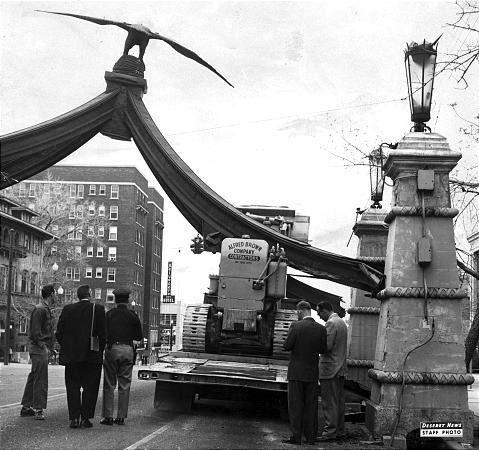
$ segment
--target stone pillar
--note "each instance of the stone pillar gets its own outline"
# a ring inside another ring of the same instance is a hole
[[[377,296],[381,303],[374,366],[369,372],[372,383],[371,398],[366,407],[366,425],[375,436],[412,437],[419,434],[420,421],[462,422],[464,435],[460,442],[473,443],[473,414],[468,407],[467,385],[473,382],[473,376],[465,373],[464,350],[461,320],[461,299],[467,295],[459,286],[455,249],[453,218],[459,212],[451,207],[449,189],[449,174],[461,157],[460,153],[451,150],[445,138],[440,135],[414,132],[406,135],[400,142],[397,149],[390,152],[385,164],[386,175],[394,181],[392,208],[385,220],[389,227],[385,268],[386,286]]]
[[[371,391],[371,380],[368,376],[368,370],[374,366],[375,346],[376,344],[380,302],[365,291],[358,289],[352,289],[351,308],[347,311],[350,315],[348,334],[349,349],[348,354],[348,380],[355,382],[363,389]],[[357,258],[367,263],[385,262],[388,228],[384,221],[386,214],[382,209],[369,208],[363,212],[360,219],[352,229],[359,239],[358,245]]]

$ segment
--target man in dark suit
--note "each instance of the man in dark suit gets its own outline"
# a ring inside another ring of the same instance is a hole
[[[71,428],[83,427],[88,428],[92,427],[91,419],[94,415],[102,369],[103,352],[105,345],[105,310],[103,306],[90,302],[91,291],[88,285],[82,285],[77,289],[78,302],[67,305],[62,310],[58,323],[56,337],[60,345],[59,364],[65,365],[65,380],[70,423]],[[99,347],[98,351],[90,350],[90,335],[98,337]]]
[[[318,373],[319,353],[326,351],[326,329],[311,317],[311,305],[305,301],[300,301],[297,305],[298,321],[291,324],[284,345],[284,350],[291,351],[287,374],[288,384],[288,409],[292,436],[282,442],[301,445],[303,434],[308,444],[314,444],[317,431],[318,391]]]
[[[345,401],[344,383],[347,367],[346,363],[347,349],[347,327],[344,321],[334,312],[330,303],[326,302],[320,302],[317,306],[317,312],[321,319],[325,321],[327,333],[327,351],[321,354],[319,369],[319,376],[321,388],[321,400],[323,411],[325,424],[322,435],[318,439],[318,441],[330,441],[341,439],[344,435],[344,423]]]
[[[103,417],[99,423],[106,425],[111,425],[115,423],[119,425],[124,425],[124,420],[127,416],[134,358],[133,341],[139,341],[143,339],[141,323],[136,313],[128,308],[130,290],[126,289],[116,289],[112,292],[115,296],[116,307],[106,313],[106,329],[107,345],[103,365],[104,369],[103,390]],[[118,383],[118,402],[117,417],[113,420],[114,400],[114,390]]]

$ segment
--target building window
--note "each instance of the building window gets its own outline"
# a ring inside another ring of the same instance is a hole
[[[69,240],[73,240],[75,236],[75,226],[68,226],[68,230],[67,239]]]
[[[107,267],[107,282],[115,282],[116,274],[116,268]]]
[[[110,198],[113,199],[118,199],[119,197],[119,185],[117,184],[112,184],[111,187],[111,193]]]
[[[73,279],[76,281],[79,281],[80,279],[80,268],[78,267],[74,267]]]
[[[88,226],[87,235],[88,236],[94,236],[94,227],[92,226]]]
[[[22,334],[26,334],[27,332],[27,322],[28,322],[26,317],[21,317],[19,321],[19,333]]]
[[[111,288],[108,288],[107,291],[106,298],[106,302],[109,303],[113,303],[114,301],[114,297],[113,290],[115,289]]]
[[[19,197],[26,197],[27,195],[26,187],[26,183],[21,182],[19,188]]]
[[[173,326],[176,326],[177,322],[177,315],[175,314],[164,314],[160,313],[160,324],[170,326],[171,322],[173,322]]]
[[[75,231],[75,240],[82,240],[82,229],[78,229],[76,230]]]
[[[24,241],[23,245],[26,249],[30,249],[30,235],[26,233],[24,235]]]
[[[31,273],[30,284],[30,293],[32,294],[36,294],[37,292],[37,286],[38,278],[38,274],[34,272]]]
[[[27,293],[28,279],[28,271],[24,270],[21,275],[21,293]]]
[[[94,247],[91,246],[87,247],[87,257],[93,257],[93,248]]]
[[[92,278],[93,274],[93,268],[88,266],[85,269],[85,278]]]
[[[106,195],[106,185],[103,184],[99,186],[99,195]]]
[[[102,278],[102,267],[97,267],[95,271],[95,278]]]
[[[76,217],[81,219],[82,217],[83,219],[83,205],[77,205],[76,210]]]
[[[7,266],[3,265],[0,268],[0,288],[3,290],[7,290],[8,270]]]
[[[73,277],[73,268],[71,267],[66,267],[65,271],[65,275],[66,279],[71,280]]]
[[[98,215],[102,217],[106,216],[105,215],[105,207],[104,205],[100,205],[98,209]]]
[[[97,257],[102,258],[104,254],[104,250],[103,247],[97,247]]]
[[[95,288],[95,298],[96,300],[100,300],[101,298],[101,290],[102,292],[101,288]]]
[[[65,291],[65,301],[68,303],[72,301],[72,290],[68,289],[66,290]]]
[[[110,206],[110,220],[118,220],[118,206]]]
[[[75,215],[76,211],[75,205],[70,205],[69,218],[71,219],[75,219]]]
[[[117,227],[115,226],[111,226],[109,229],[109,240],[116,241],[117,239]]]
[[[104,226],[99,226],[98,229],[98,237],[104,237],[105,233],[104,230]]]
[[[109,247],[108,250],[108,261],[116,261],[117,249],[116,247]]]
[[[35,254],[39,254],[40,252],[40,241],[39,243],[38,239],[34,238],[33,243],[33,253]]]
[[[31,183],[30,183],[29,187],[29,191],[28,196],[31,197],[35,197],[35,184]]]
[[[89,188],[89,194],[92,195],[96,195],[96,185],[90,185]]]
[[[76,186],[75,184],[71,184],[70,187],[70,198],[76,198]]]
[[[95,214],[95,206],[94,204],[90,204],[89,207],[89,216],[94,216]]]
[[[78,185],[77,188],[77,197],[80,198],[84,198],[84,185]]]
[[[82,253],[81,251],[82,247],[80,246],[75,246],[75,254],[77,257],[81,257],[81,253]]]

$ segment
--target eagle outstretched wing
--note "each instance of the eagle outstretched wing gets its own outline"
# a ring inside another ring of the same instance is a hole
[[[223,79],[226,83],[232,87],[235,87],[223,76],[213,67],[199,56],[199,55],[178,43],[157,33],[151,32],[147,34],[149,38],[152,39],[162,40],[168,44],[175,50],[184,56],[193,60],[197,62],[210,70]]]
[[[49,11],[41,10],[36,10],[34,11],[54,14],[68,16],[77,18],[95,23],[99,25],[115,25],[129,32],[133,25],[125,22],[119,22],[107,19],[102,19],[88,16],[80,15],[69,13],[65,13]]]

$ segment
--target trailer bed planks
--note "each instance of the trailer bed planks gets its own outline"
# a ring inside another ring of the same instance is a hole
[[[207,398],[221,391],[227,392],[230,398],[233,392],[260,391],[271,393],[275,398],[284,397],[287,391],[287,361],[275,360],[267,358],[183,352],[179,351],[170,353],[159,358],[157,362],[138,372],[138,379],[156,381],[155,398],[155,407],[170,410],[189,412],[196,395]]]

